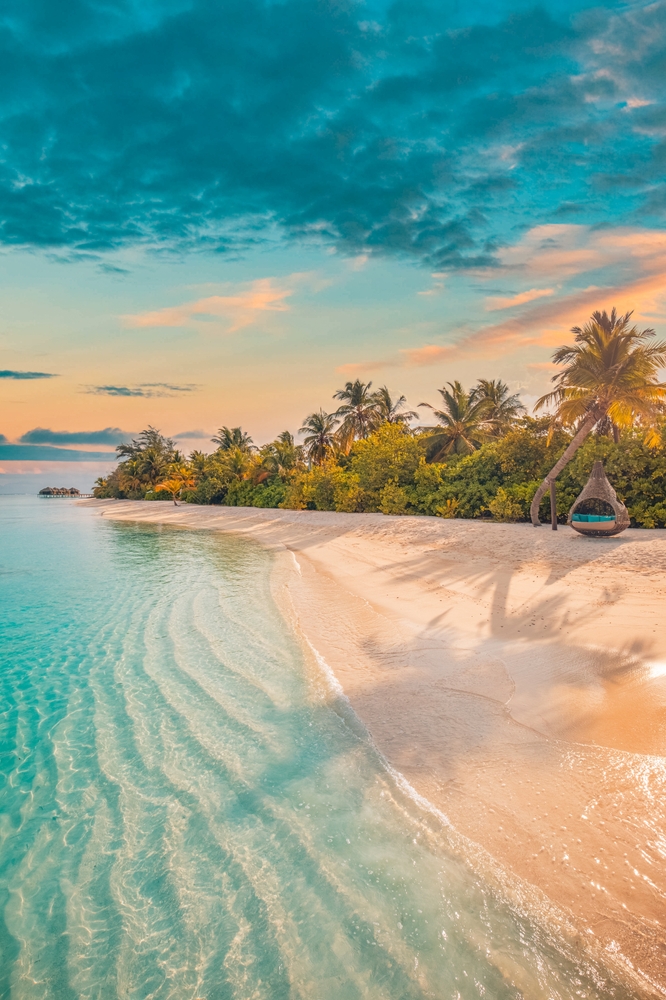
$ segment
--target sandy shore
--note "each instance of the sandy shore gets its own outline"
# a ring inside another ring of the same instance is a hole
[[[189,506],[115,501],[89,501],[107,518],[146,521],[247,534],[283,553],[275,583],[288,597],[301,632],[329,665],[381,752],[414,788],[448,816],[455,828],[567,913],[581,933],[607,951],[608,958],[634,968],[657,995],[666,994],[666,531],[628,531],[616,539],[584,539],[571,530],[438,519]]]

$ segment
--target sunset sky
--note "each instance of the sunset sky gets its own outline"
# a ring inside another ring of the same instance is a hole
[[[0,254],[0,490],[26,478],[87,485],[107,467],[115,443],[151,424],[179,439],[184,450],[207,447],[217,426],[241,424],[260,443],[285,428],[296,431],[305,415],[317,408],[334,409],[333,391],[355,376],[406,394],[411,405],[431,400],[445,380],[502,377],[530,403],[548,384],[551,350],[596,308],[634,309],[640,323],[666,333],[666,3],[502,2],[451,0],[361,3],[307,0],[94,0],[7,0],[0,16]]]

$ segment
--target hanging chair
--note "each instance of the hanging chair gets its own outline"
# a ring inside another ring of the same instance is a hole
[[[601,461],[595,461],[593,468],[587,483],[569,511],[567,522],[575,530],[582,534],[600,537],[615,535],[625,530],[631,524],[627,509],[617,498],[616,493],[607,478]],[[576,511],[586,501],[594,499],[605,502],[613,509],[614,515],[581,514]]]

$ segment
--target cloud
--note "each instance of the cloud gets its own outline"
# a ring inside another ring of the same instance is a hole
[[[37,427],[23,434],[19,439],[20,444],[44,444],[59,445],[82,444],[115,446],[123,441],[131,438],[132,434],[123,431],[119,428],[109,427],[95,431],[82,431],[78,432],[58,431]]]
[[[172,436],[174,440],[201,440],[209,438],[211,435],[206,433],[204,430],[190,430],[181,432]]]
[[[53,378],[58,376],[52,373],[35,372],[27,371],[0,370],[0,379],[28,380]]]
[[[513,246],[502,249],[500,256],[501,268],[478,272],[477,277],[498,280],[504,273],[513,280],[545,275],[558,278],[559,289],[532,289],[520,312],[501,321],[478,326],[452,342],[428,344],[402,349],[395,356],[362,365],[343,365],[337,370],[351,373],[398,365],[405,367],[436,365],[474,356],[483,356],[484,360],[522,351],[526,348],[552,348],[566,341],[572,326],[584,323],[594,310],[616,308],[621,312],[634,310],[634,320],[641,325],[652,326],[659,321],[666,321],[666,230],[647,230],[628,227],[598,229],[579,225],[550,225],[535,227]],[[545,370],[551,365],[545,361]]]
[[[181,385],[166,383],[143,383],[136,386],[121,386],[113,385],[91,386],[84,390],[90,394],[120,397],[131,397],[150,398],[171,397],[181,393],[196,392],[197,386],[193,384]]]
[[[116,456],[110,452],[98,452],[61,448],[44,445],[18,444],[11,444],[0,441],[0,461],[17,462],[29,461],[88,462],[113,461]]]
[[[400,350],[405,366],[426,366],[436,364],[451,356],[455,351],[455,345],[446,345],[428,344],[417,348]]]
[[[540,298],[550,296],[554,294],[554,289],[548,288],[546,289],[532,289],[515,295],[510,297],[491,297],[486,300],[486,309],[489,311],[496,311],[514,307],[526,304]]]
[[[537,6],[514,0],[472,6],[452,2],[374,3],[370,21],[355,3],[183,0],[121,5],[79,0],[63,18],[52,18],[50,0],[12,5],[0,38],[0,116],[4,141],[0,172],[0,243],[61,252],[63,258],[102,257],[110,250],[139,245],[168,251],[207,250],[227,257],[280,240],[322,243],[358,260],[383,253],[447,268],[489,266],[511,233],[576,206],[585,224],[663,218],[664,115],[663,56],[666,22],[663,3],[601,6],[588,0],[545,0]]]
[[[163,308],[155,311],[123,316],[125,326],[140,328],[165,327],[180,327],[196,321],[205,322],[222,319],[229,323],[228,332],[233,332],[253,324],[261,314],[268,312],[285,312],[290,308],[284,300],[292,294],[292,289],[276,287],[272,278],[254,280],[246,290],[233,295],[222,296],[218,295],[205,297],[179,306]]]

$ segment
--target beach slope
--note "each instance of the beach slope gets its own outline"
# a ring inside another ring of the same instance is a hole
[[[193,506],[148,502],[88,501],[103,517],[246,534],[282,554],[276,561],[276,597],[287,607],[304,642],[332,672],[385,759],[463,835],[564,913],[586,939],[640,974],[656,994],[666,996],[666,637],[663,612],[666,595],[666,531],[629,531],[614,539],[583,538],[569,529],[423,518]]]

